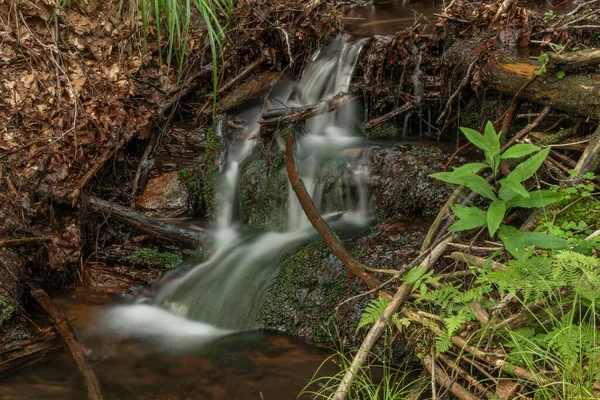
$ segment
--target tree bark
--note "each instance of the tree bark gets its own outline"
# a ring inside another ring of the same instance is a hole
[[[83,196],[81,200],[86,201],[92,211],[102,214],[111,216],[123,223],[134,228],[139,231],[147,233],[160,238],[170,240],[185,247],[194,248],[207,238],[207,234],[203,232],[193,232],[146,216],[138,212],[96,197],[88,196]]]
[[[311,105],[303,107],[295,107],[276,109],[270,110],[263,114],[259,122],[261,125],[274,126],[283,125],[294,122],[305,120],[312,117],[329,112],[341,106],[357,99],[358,99],[358,96],[346,94],[342,94],[335,97],[331,100],[327,100]]]
[[[533,80],[536,76],[535,72],[537,67],[528,63],[505,60],[490,69],[486,83],[488,87],[505,94],[552,107],[552,108],[587,117],[598,119],[600,115],[600,76],[594,75],[588,75],[566,74],[563,79],[558,79],[555,73],[547,72]]]
[[[318,232],[327,246],[332,252],[345,266],[350,272],[359,278],[371,289],[379,288],[382,284],[379,280],[365,272],[349,253],[333,233],[326,221],[322,219],[296,168],[295,153],[295,148],[296,142],[294,133],[289,133],[286,138],[286,168],[291,185],[307,217],[313,226]]]

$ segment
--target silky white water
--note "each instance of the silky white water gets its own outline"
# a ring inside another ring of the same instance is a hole
[[[215,326],[210,335],[227,330],[241,330],[259,328],[257,320],[265,292],[277,275],[284,259],[305,243],[317,237],[293,192],[288,184],[288,226],[284,232],[267,232],[252,235],[242,234],[241,223],[235,212],[239,198],[240,165],[252,153],[255,141],[248,139],[255,137],[259,130],[258,119],[264,110],[258,107],[245,113],[254,115],[254,120],[246,121],[243,133],[238,133],[225,154],[219,198],[215,237],[215,251],[208,261],[197,266],[177,278],[172,279],[161,288],[153,304],[157,309],[154,317],[169,324],[163,317],[166,310],[180,318],[190,319]],[[326,164],[333,162],[342,162],[350,158],[343,150],[360,145],[362,124],[361,111],[351,102],[331,112],[307,119],[303,125],[304,135],[298,135],[297,166],[306,187],[320,211],[328,211],[342,216],[346,223],[364,224],[370,214],[368,197],[362,181],[367,171],[350,164],[346,165],[346,179],[350,179],[358,191],[358,197],[339,192],[339,197],[346,201],[341,210],[324,210]],[[299,81],[279,91],[285,96],[271,99],[268,103],[295,107],[306,106],[333,99],[338,94],[348,92],[353,71],[364,41],[341,35],[327,47],[316,54]],[[190,331],[206,329],[204,325],[192,326]],[[146,318],[153,313],[146,307],[143,311]],[[282,138],[277,136],[282,151],[284,146]],[[161,333],[168,328],[156,327]],[[335,190],[343,191],[341,183]]]

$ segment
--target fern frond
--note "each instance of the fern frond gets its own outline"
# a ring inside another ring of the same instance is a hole
[[[378,298],[371,300],[363,312],[361,316],[360,320],[356,329],[356,333],[363,327],[370,325],[376,322],[379,317],[383,312],[389,303],[389,300],[385,299],[379,296]]]

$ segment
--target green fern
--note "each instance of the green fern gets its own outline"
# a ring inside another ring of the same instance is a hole
[[[379,317],[383,312],[389,303],[389,300],[385,299],[379,296],[378,298],[371,300],[362,314],[360,320],[356,329],[356,333],[363,327],[371,325],[375,323]]]

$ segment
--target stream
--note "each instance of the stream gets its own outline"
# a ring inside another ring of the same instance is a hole
[[[71,321],[80,338],[92,354],[94,369],[100,381],[105,399],[294,399],[311,378],[321,363],[332,353],[328,350],[310,345],[287,335],[257,331],[247,331],[229,335],[212,341],[198,340],[197,331],[203,332],[203,326],[175,320],[178,334],[171,336],[147,336],[124,340],[105,334],[98,320],[109,308],[123,301],[117,297],[81,288],[54,295],[53,299]],[[70,354],[60,351],[49,356],[48,361],[17,372],[3,379],[0,389],[0,398],[4,400],[59,399],[86,399],[86,392]],[[33,309],[31,318],[38,323],[50,323],[41,310]],[[337,366],[332,362],[326,362],[322,372],[330,374],[337,372]]]
[[[286,335],[259,331],[256,317],[261,307],[264,292],[279,273],[282,258],[317,237],[290,188],[288,195],[288,219],[285,229],[247,237],[240,216],[240,195],[238,191],[241,167],[253,151],[252,137],[258,132],[258,123],[246,124],[243,134],[238,134],[223,158],[218,215],[214,232],[216,249],[207,262],[184,271],[177,272],[162,285],[151,301],[132,304],[117,296],[83,289],[55,293],[52,298],[72,322],[82,341],[87,346],[106,399],[294,399],[332,352],[303,342]],[[344,201],[333,206],[324,199],[328,165],[343,162],[354,149],[364,146],[361,112],[351,103],[328,113],[307,120],[297,149],[299,169],[308,190],[325,218],[333,218],[340,230],[368,226],[374,214],[374,206],[365,183],[369,177],[361,163],[349,163],[345,186],[353,189],[339,195]],[[299,107],[325,101],[348,91],[355,64],[368,35],[391,33],[412,26],[415,18],[427,24],[438,9],[438,2],[424,3],[395,2],[391,5],[357,7],[346,10],[346,31],[354,33],[341,35],[315,56],[298,81],[278,91],[276,101],[288,107]],[[5,378],[0,389],[1,399],[83,399],[87,395],[69,353],[61,351],[48,356],[47,362],[38,363]],[[334,375],[339,368],[331,361],[326,361],[320,373]],[[31,310],[32,321],[49,323],[38,309]],[[247,110],[256,122],[263,109]],[[165,165],[174,160],[163,160]]]

